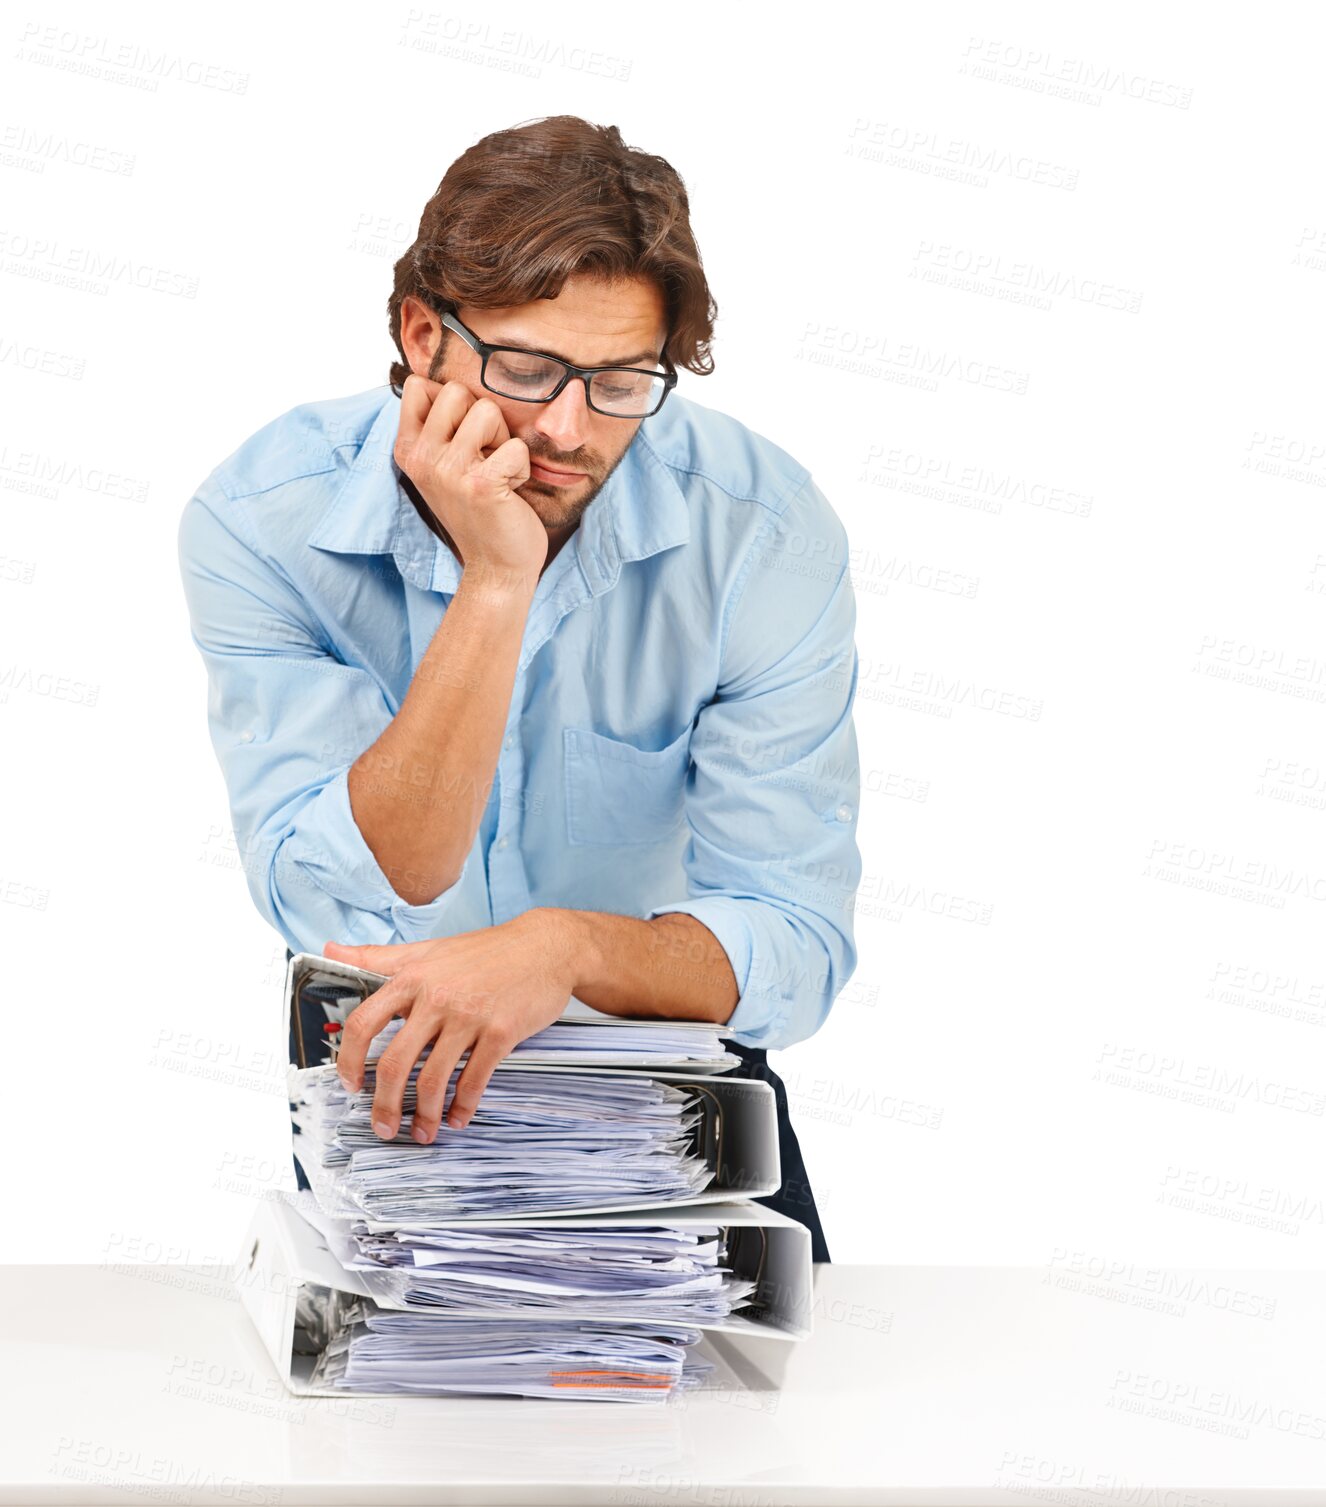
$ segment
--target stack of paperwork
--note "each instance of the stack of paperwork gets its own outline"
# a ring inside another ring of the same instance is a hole
[[[707,1331],[800,1338],[810,1331],[810,1242],[807,1228],[752,1201],[776,1191],[781,1183],[773,1092],[763,1081],[721,1076],[741,1059],[723,1049],[720,1025],[607,1017],[573,999],[561,1019],[518,1045],[494,1072],[468,1125],[457,1132],[443,1123],[431,1145],[419,1146],[408,1135],[420,1061],[409,1076],[398,1135],[384,1142],[370,1128],[376,1061],[402,1023],[395,1017],[370,1045],[362,1090],[349,1095],[337,1076],[324,1027],[336,1027],[384,977],[301,953],[290,962],[285,999],[300,1063],[288,1072],[294,1147],[312,1189],[266,1198],[253,1217],[239,1293],[289,1388],[303,1395],[490,1395],[653,1402],[731,1377]],[[452,1073],[447,1103],[464,1064]]]
[[[297,1083],[293,1120],[300,1134],[296,1154],[327,1211],[404,1222],[486,1215],[536,1214],[610,1205],[624,1207],[689,1201],[713,1180],[713,1172],[695,1147],[704,1112],[687,1089],[636,1073],[591,1073],[495,1068],[468,1126],[457,1132],[443,1123],[432,1144],[419,1146],[408,1135],[415,1104],[415,1083],[427,1052],[405,1086],[400,1129],[390,1142],[379,1138],[370,1123],[376,1072],[367,1066],[361,1091],[347,1095],[333,1068],[307,1070]],[[463,1067],[451,1074],[445,1102],[449,1102]]]

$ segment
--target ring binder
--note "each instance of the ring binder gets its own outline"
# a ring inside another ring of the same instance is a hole
[[[354,998],[354,1009],[381,985],[369,985],[369,978],[380,978],[385,982],[385,976],[367,975],[359,979],[311,966],[301,956],[291,964],[291,987],[293,994],[293,1019],[298,1023],[293,1035],[298,1066],[303,1069],[323,1063],[309,1063],[307,1041],[311,1012],[305,1004],[322,1009],[326,1019],[318,1024],[318,1039],[328,1046],[328,1060],[335,1061],[335,1043],[328,1042],[322,1029],[327,1022],[336,1018],[330,1011],[344,1005],[345,999]],[[301,961],[299,969],[293,965]]]
[[[763,1226],[722,1226],[723,1239],[729,1253],[731,1268],[734,1274],[742,1275],[736,1255],[740,1247],[742,1238],[750,1230],[755,1229],[760,1236],[761,1248],[754,1276],[755,1290],[742,1306],[741,1312],[748,1317],[761,1316],[769,1311],[768,1296],[764,1289],[764,1275],[769,1245],[767,1229]]]
[[[707,1102],[707,1110],[697,1128],[696,1152],[714,1172],[715,1181],[720,1181],[723,1175],[723,1108],[718,1096],[703,1085],[695,1084],[693,1088],[696,1095]],[[708,1142],[710,1128],[713,1132],[713,1146],[712,1157]]]
[[[724,1074],[740,1066],[743,1058],[723,1044],[731,1034],[721,1025],[705,1022],[622,1017],[600,1012],[571,996],[559,1019],[516,1044],[509,1055],[510,1062],[656,1069],[707,1074]],[[387,976],[310,953],[291,954],[285,980],[291,1064],[303,1070],[336,1061],[338,1044],[327,1033],[391,979]],[[399,1027],[397,1022],[383,1027],[383,1034]]]
[[[351,1229],[348,1221],[328,1220],[316,1208],[309,1193],[294,1195],[269,1194],[257,1206],[246,1243],[251,1266],[238,1277],[239,1296],[288,1388],[298,1395],[345,1396],[343,1389],[320,1385],[311,1372],[323,1340],[329,1337],[336,1323],[356,1303],[372,1305],[370,1311],[408,1313],[411,1307],[389,1292],[373,1272],[347,1267],[339,1248]],[[601,1223],[619,1227],[666,1225],[680,1229],[717,1227],[742,1246],[750,1229],[760,1230],[760,1252],[755,1275],[766,1300],[758,1309],[736,1308],[725,1318],[695,1319],[697,1329],[776,1341],[797,1341],[810,1334],[812,1315],[812,1274],[809,1230],[790,1217],[747,1201],[723,1204],[640,1209],[605,1220],[585,1216],[483,1221],[473,1227],[491,1232],[538,1230],[549,1234],[591,1231]],[[472,1323],[481,1310],[463,1307],[425,1317],[443,1332],[453,1319]],[[629,1322],[622,1307],[603,1307],[598,1322]],[[506,1320],[485,1314],[497,1335]],[[727,1263],[738,1275],[744,1261]],[[534,1316],[526,1309],[517,1321]],[[546,1309],[538,1317],[553,1317]]]

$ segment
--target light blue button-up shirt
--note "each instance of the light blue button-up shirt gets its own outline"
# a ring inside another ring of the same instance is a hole
[[[643,917],[686,911],[712,930],[730,960],[741,994],[728,1025],[747,1046],[782,1048],[815,1032],[857,964],[851,910],[862,869],[855,838],[860,771],[851,710],[856,688],[855,608],[844,527],[803,466],[736,420],[676,393],[639,427],[623,459],[536,584],[492,789],[475,842],[455,883],[427,904],[408,904],[395,892],[357,827],[348,798],[348,768],[391,721],[460,581],[458,560],[416,513],[393,459],[401,403],[386,384],[350,397],[298,406],[258,431],[208,476],[182,511],[178,544],[193,637],[207,666],[209,732],[227,784],[235,835],[254,902],[292,949],[321,953],[325,941],[381,944],[446,936],[504,922],[535,906],[569,907]],[[700,961],[663,944],[658,965],[682,975]],[[418,783],[421,806],[440,792]]]

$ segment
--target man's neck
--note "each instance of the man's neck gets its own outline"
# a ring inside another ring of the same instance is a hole
[[[576,525],[569,529],[554,532],[549,530],[549,541],[548,552],[540,574],[544,571],[575,532]]]

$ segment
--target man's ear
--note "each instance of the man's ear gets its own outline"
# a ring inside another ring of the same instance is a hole
[[[447,333],[435,311],[421,299],[414,295],[406,295],[401,305],[401,328],[402,344],[412,373],[429,379],[438,352]]]

